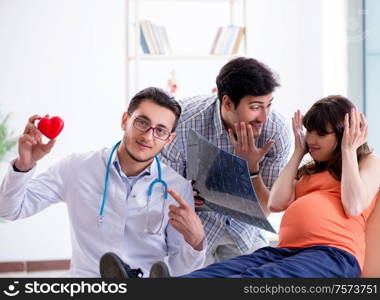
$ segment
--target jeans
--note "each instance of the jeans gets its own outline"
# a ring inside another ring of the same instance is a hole
[[[241,256],[218,263],[215,263],[205,268],[197,270],[181,277],[188,278],[286,278],[314,278],[359,277],[361,272],[360,267],[355,257],[351,254],[343,250],[334,247],[326,246],[314,246],[305,248],[293,249],[284,248],[266,247],[259,249],[253,253]]]

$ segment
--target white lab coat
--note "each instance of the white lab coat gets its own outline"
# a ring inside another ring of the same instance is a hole
[[[35,214],[52,204],[62,201],[67,204],[71,227],[72,253],[70,276],[77,277],[99,277],[99,259],[106,252],[114,252],[133,268],[141,268],[147,277],[151,266],[155,261],[161,261],[168,255],[169,268],[174,276],[188,273],[203,266],[205,255],[205,248],[201,251],[196,251],[184,240],[183,236],[168,223],[168,205],[172,204],[179,205],[169,195],[168,204],[165,208],[165,216],[161,235],[153,235],[146,232],[147,224],[147,195],[149,184],[157,178],[157,168],[155,160],[150,167],[151,174],[140,178],[134,185],[131,192],[127,195],[126,187],[116,169],[111,163],[107,201],[105,206],[103,223],[99,226],[98,219],[103,193],[106,165],[111,149],[104,149],[86,154],[73,154],[54,165],[33,180],[34,169],[25,173],[13,171],[12,163],[0,187],[0,216],[9,220],[21,219]],[[167,165],[161,164],[162,176],[169,186],[183,197],[185,201],[194,206],[191,184]],[[162,188],[161,184],[156,184],[154,189],[150,207],[149,220],[150,224],[159,224],[161,216],[162,204]]]

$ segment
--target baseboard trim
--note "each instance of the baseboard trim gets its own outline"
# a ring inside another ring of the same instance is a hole
[[[39,271],[62,270],[68,270],[70,266],[70,260],[50,260],[46,261],[27,261],[5,262],[0,262],[0,273],[13,272],[30,272]]]

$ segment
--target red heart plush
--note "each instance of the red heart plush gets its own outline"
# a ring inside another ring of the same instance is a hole
[[[64,126],[64,122],[63,121],[60,117],[56,116],[49,118],[47,117],[41,118],[38,124],[38,128],[41,132],[44,135],[50,139],[52,139],[58,136],[62,130]]]

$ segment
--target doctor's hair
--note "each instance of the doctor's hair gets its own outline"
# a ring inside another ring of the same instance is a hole
[[[181,114],[181,108],[177,101],[164,90],[156,87],[149,87],[140,91],[135,95],[133,97],[130,101],[127,111],[131,115],[139,106],[142,102],[147,101],[151,101],[156,104],[160,106],[164,107],[170,110],[174,113],[175,117],[175,121],[173,127],[172,132],[174,132],[177,126],[179,118]]]
[[[278,81],[278,76],[273,73],[266,65],[252,58],[243,57],[239,57],[230,61],[222,67],[216,79],[216,83],[217,87],[219,100],[222,101],[223,96],[227,95],[237,108],[242,98],[246,96],[262,96],[270,94],[280,85]]]
[[[331,133],[326,129],[330,126],[336,137],[337,145],[330,160],[321,162],[317,161],[313,161],[305,165],[299,169],[297,176],[299,178],[305,175],[310,175],[328,170],[335,179],[340,181],[342,174],[342,156],[341,147],[344,131],[344,122],[347,112],[350,116],[351,109],[355,107],[353,103],[345,97],[338,95],[332,95],[321,99],[313,104],[303,118],[303,124],[308,132],[315,131],[322,136]],[[358,148],[356,154],[358,163],[363,158],[371,153],[372,153],[367,143],[365,143]]]

